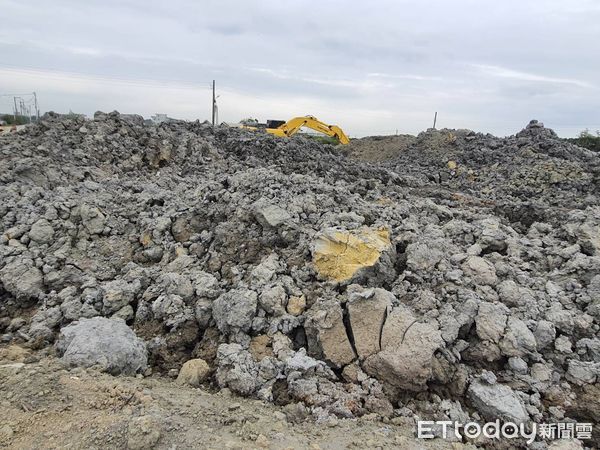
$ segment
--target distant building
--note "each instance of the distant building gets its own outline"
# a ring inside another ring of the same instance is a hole
[[[172,119],[167,116],[167,114],[156,114],[150,117],[153,123],[158,124],[172,120],[174,119]]]

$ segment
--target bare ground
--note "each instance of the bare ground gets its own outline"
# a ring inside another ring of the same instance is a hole
[[[394,159],[416,141],[416,137],[411,135],[394,135],[390,136],[375,136],[358,139],[353,139],[350,144],[341,149],[349,156],[354,159],[370,162],[382,162],[389,161]]]
[[[89,449],[136,448],[180,449],[185,448],[224,448],[241,449],[262,448],[283,449],[287,448],[330,449],[389,448],[411,449],[416,448],[463,448],[462,444],[439,441],[418,441],[414,436],[412,418],[386,423],[366,417],[356,420],[338,420],[318,425],[309,419],[301,423],[290,422],[280,407],[234,396],[226,389],[214,394],[209,386],[198,389],[179,385],[172,379],[155,375],[147,377],[115,377],[90,369],[65,369],[53,355],[35,354],[14,346],[1,352],[0,369],[0,447],[18,449],[85,448]]]

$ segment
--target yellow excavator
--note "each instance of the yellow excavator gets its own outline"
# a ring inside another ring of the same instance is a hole
[[[266,124],[259,124],[258,121],[248,120],[241,122],[241,127],[245,129],[256,130],[264,129],[268,133],[281,137],[290,137],[297,133],[302,127],[306,127],[336,139],[342,144],[349,144],[349,139],[339,126],[335,125],[328,125],[320,121],[313,116],[304,116],[300,117],[296,117],[287,121],[268,120]]]

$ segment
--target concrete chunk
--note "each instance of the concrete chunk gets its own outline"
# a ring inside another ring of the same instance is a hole
[[[340,368],[348,364],[354,360],[356,356],[349,340],[343,321],[343,313],[340,304],[333,300],[317,301],[307,312],[306,315],[305,328],[308,342],[309,352],[314,356],[326,361],[332,366],[336,368]]]
[[[368,289],[352,292],[347,307],[356,350],[359,357],[365,358],[380,351],[380,339],[383,325],[387,315],[392,306],[393,294],[383,289],[375,288],[377,289]]]
[[[394,389],[418,391],[426,389],[426,384],[432,375],[432,361],[435,351],[444,345],[440,332],[436,324],[419,322],[406,307],[397,307],[390,313],[384,325],[381,341],[382,350],[366,359],[363,367],[368,374],[376,378]]]
[[[470,385],[467,392],[469,398],[477,410],[488,420],[494,420],[498,419],[520,423],[526,422],[530,417],[515,392],[510,387],[500,384],[488,384],[481,380],[475,380]]]

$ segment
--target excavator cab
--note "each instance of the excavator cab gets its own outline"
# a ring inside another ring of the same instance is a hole
[[[286,121],[284,120],[267,120],[266,124],[266,128],[274,129],[279,127],[286,123]]]

